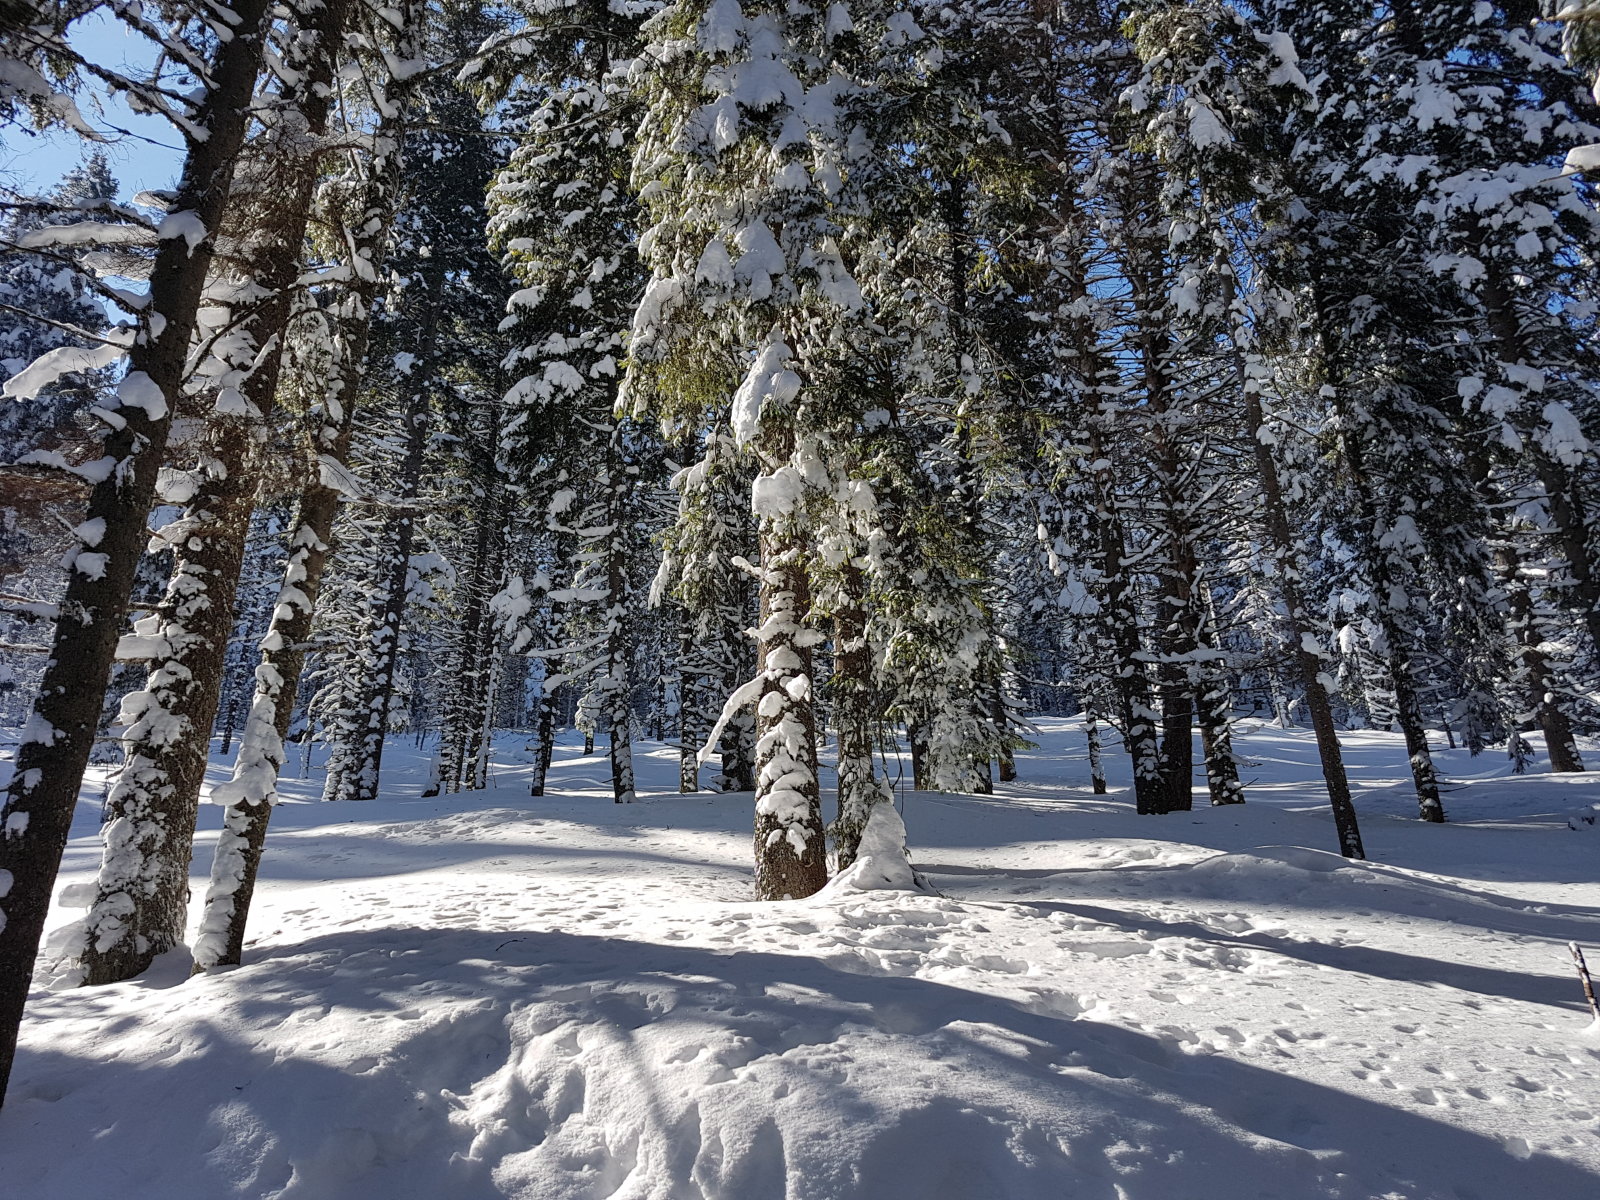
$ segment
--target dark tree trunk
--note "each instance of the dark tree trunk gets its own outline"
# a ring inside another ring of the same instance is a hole
[[[0,875],[8,879],[0,931],[0,1103],[11,1069],[25,1000],[49,904],[98,721],[104,691],[146,535],[145,524],[170,431],[172,409],[180,395],[199,302],[248,119],[249,105],[262,60],[264,0],[237,0],[233,37],[217,46],[210,74],[217,84],[202,102],[193,124],[205,134],[191,142],[172,210],[192,212],[206,235],[192,247],[182,236],[162,240],[152,267],[148,311],[161,316],[164,325],[131,347],[117,426],[106,436],[104,453],[119,465],[93,486],[79,537],[82,547],[72,568],[32,718],[18,749],[13,778],[0,811]]]
[[[423,311],[417,358],[420,377],[411,381],[412,393],[405,417],[405,445],[393,510],[378,541],[388,572],[374,598],[365,635],[359,639],[363,697],[358,745],[337,756],[325,785],[325,799],[363,801],[377,799],[380,783],[383,752],[398,669],[405,611],[410,589],[411,564],[425,454],[431,430],[429,407],[445,272],[439,269],[430,271],[423,294]]]
[[[1087,748],[1093,794],[1102,795],[1107,794],[1107,784],[1103,767],[1101,736],[1098,722],[1092,708],[1085,707],[1085,730],[1087,742]]]
[[[154,616],[164,651],[154,662],[144,693],[148,703],[124,735],[128,759],[108,799],[107,847],[86,921],[87,942],[81,959],[85,985],[115,983],[141,974],[156,957],[182,944],[188,917],[188,876],[200,796],[233,621],[235,594],[255,492],[253,474],[247,469],[252,430],[239,424],[217,423],[206,456],[210,466],[200,490],[167,536],[175,551],[174,574],[166,596]],[[173,738],[171,722],[182,732]]]
[[[690,614],[679,608],[678,660],[679,666],[678,701],[679,735],[679,783],[681,795],[699,791],[699,752],[702,747],[700,738],[709,732],[701,730],[699,718],[705,680],[703,674],[697,671],[698,657]]]
[[[1316,740],[1320,763],[1342,855],[1355,860],[1366,858],[1329,697],[1330,675],[1312,629],[1303,593],[1301,561],[1276,461],[1273,455],[1256,381],[1248,377],[1242,359],[1236,361],[1237,378],[1242,394],[1246,426],[1262,491],[1261,515],[1285,613],[1299,679]]]
[[[841,596],[834,615],[834,670],[829,684],[837,742],[837,814],[833,830],[838,870],[845,871],[856,859],[861,838],[874,805],[893,799],[876,775],[873,760],[874,688],[872,651],[868,640],[865,583],[861,569],[848,559],[842,566]]]
[[[1141,814],[1162,814],[1173,810],[1168,773],[1163,771],[1163,758],[1157,738],[1157,718],[1149,681],[1147,656],[1142,647],[1135,609],[1126,575],[1124,534],[1109,481],[1103,471],[1096,472],[1096,507],[1093,515],[1102,583],[1103,600],[1099,617],[1105,642],[1113,648],[1114,674],[1121,708],[1125,744],[1132,761],[1136,811]],[[1106,461],[1096,441],[1090,452],[1097,461]]]
[[[225,808],[196,954],[197,968],[239,963],[246,924],[282,766],[299,684],[329,550],[328,540],[342,498],[318,464],[311,465],[312,476],[302,491],[284,574],[256,672],[257,683],[232,781],[216,791]],[[357,271],[344,302],[341,351],[321,404],[309,415],[311,444],[317,457],[341,465],[347,457],[386,242],[399,192],[400,147],[408,105],[403,87],[391,88],[392,114],[381,124],[375,144],[387,149],[372,165],[351,247],[351,256],[362,259],[372,270]]]
[[[211,413],[191,476],[196,489],[178,520],[163,533],[173,552],[173,572],[165,598],[154,615],[163,648],[151,662],[148,709],[124,736],[129,760],[108,800],[109,819],[122,823],[109,840],[87,921],[88,940],[81,960],[86,985],[123,981],[144,971],[154,958],[182,942],[188,915],[188,876],[199,803],[233,628],[239,580],[255,499],[254,457],[275,404],[285,338],[308,225],[320,139],[327,123],[334,37],[342,20],[341,1],[315,17],[316,45],[329,45],[323,53],[312,49],[304,87],[285,96],[285,112],[297,112],[304,126],[288,120],[245,155],[236,176],[245,176],[245,214],[229,216],[235,254],[263,299],[237,314],[239,328],[259,357],[238,387],[243,413]],[[267,171],[286,189],[258,220],[254,202],[264,195]],[[168,718],[184,733],[174,739]]]
[[[555,690],[541,685],[541,693],[537,705],[537,754],[530,786],[530,796],[544,796],[549,771],[553,756],[556,712],[558,701]]]

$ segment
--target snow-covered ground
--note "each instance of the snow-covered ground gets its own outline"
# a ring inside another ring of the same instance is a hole
[[[390,749],[384,800],[362,807],[315,804],[316,771],[278,812],[244,966],[193,980],[176,961],[129,985],[34,994],[0,1134],[0,1196],[32,1200],[280,1198],[284,1200],[588,1200],[1233,1200],[1314,1197],[1589,1200],[1600,1194],[1600,1051],[1564,943],[1600,944],[1600,827],[1569,830],[1568,817],[1600,801],[1600,775],[1508,777],[1503,757],[1443,753],[1451,825],[1412,821],[1398,736],[1354,732],[1347,740],[1371,863],[1339,859],[1306,733],[1260,728],[1243,737],[1249,806],[1137,818],[1123,794],[1093,797],[1077,724],[1046,719],[1038,751],[1020,756],[1021,780],[992,798],[902,793],[915,862],[942,896],[858,891],[775,905],[749,900],[749,796],[676,795],[674,751],[647,745],[637,806],[609,803],[602,759],[561,748],[547,798],[527,798],[521,740],[501,739],[490,792],[419,801],[423,758],[403,742]],[[81,882],[96,863],[96,805],[86,798],[62,883]],[[207,808],[196,895],[218,818]]]

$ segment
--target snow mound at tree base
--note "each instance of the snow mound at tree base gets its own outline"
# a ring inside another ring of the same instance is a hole
[[[891,890],[929,891],[927,884],[912,868],[907,849],[907,835],[903,821],[892,803],[874,804],[863,832],[855,860],[848,868],[833,877],[819,895],[828,899],[855,891]]]

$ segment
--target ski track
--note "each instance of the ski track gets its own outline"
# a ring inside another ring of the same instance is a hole
[[[1138,819],[1119,798],[1090,796],[1076,725],[1049,719],[1017,782],[993,798],[911,794],[904,801],[914,860],[939,895],[861,891],[774,905],[749,900],[749,797],[663,794],[675,779],[675,752],[659,746],[638,755],[644,803],[608,803],[603,760],[561,748],[548,798],[521,796],[521,741],[501,739],[496,790],[474,796],[408,800],[427,764],[398,744],[384,799],[365,808],[290,802],[278,813],[244,966],[193,980],[175,959],[128,985],[34,994],[0,1135],[0,1194],[10,1198],[461,1198],[764,1200],[1301,1197],[1589,1200],[1600,1193],[1600,1044],[1566,959],[1566,940],[1600,941],[1599,831],[1569,831],[1563,817],[1594,799],[1593,776],[1502,778],[1488,759],[1441,755],[1463,787],[1442,830],[1407,820],[1398,737],[1352,734],[1351,758],[1372,863],[1343,861],[1310,783],[1315,750],[1302,732],[1259,729],[1240,740],[1259,777],[1249,806]],[[85,799],[62,882],[81,881],[94,866],[96,804]],[[210,831],[197,854],[197,883],[208,865]]]

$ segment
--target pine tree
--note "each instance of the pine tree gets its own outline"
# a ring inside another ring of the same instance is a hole
[[[401,197],[402,149],[417,74],[388,76],[375,72],[365,77],[382,118],[371,140],[371,158],[354,162],[339,186],[325,190],[325,202],[337,207],[329,214],[344,232],[342,254],[330,274],[340,287],[329,308],[309,312],[302,355],[311,377],[305,382],[316,401],[306,407],[305,438],[311,469],[299,496],[283,575],[256,672],[256,687],[230,781],[213,792],[225,810],[194,954],[198,968],[237,963],[242,952],[245,925],[281,770],[300,677],[327,558],[334,519],[349,481],[343,464],[348,452],[371,324],[392,222]],[[406,7],[398,28],[380,36],[399,40],[387,61],[398,64],[418,62],[418,10]]]
[[[1153,6],[1137,25],[1138,47],[1148,66],[1129,102],[1137,112],[1150,107],[1149,130],[1168,174],[1161,202],[1176,224],[1173,241],[1190,246],[1177,304],[1194,314],[1201,345],[1220,348],[1219,376],[1233,396],[1253,461],[1267,572],[1280,600],[1284,632],[1311,720],[1343,854],[1364,857],[1329,698],[1332,678],[1304,596],[1304,549],[1293,535],[1284,471],[1275,452],[1287,427],[1269,423],[1263,394],[1272,384],[1272,365],[1263,344],[1284,335],[1276,314],[1288,308],[1287,297],[1249,288],[1237,264],[1262,239],[1261,209],[1271,220],[1286,201],[1285,185],[1262,168],[1279,152],[1276,140],[1281,115],[1309,102],[1310,88],[1282,36],[1254,28],[1233,7],[1218,5]]]
[[[844,31],[824,14],[717,2],[668,9],[650,25],[640,76],[649,109],[632,174],[651,221],[640,249],[652,276],[635,318],[628,383],[637,403],[649,398],[666,414],[704,409],[706,398],[734,393],[728,415],[735,440],[753,449],[762,469],[752,488],[752,507],[759,522],[760,674],[729,697],[730,709],[757,700],[756,891],[764,899],[807,896],[822,887],[826,873],[813,703],[814,647],[823,637],[810,623],[813,511],[832,469],[819,381],[863,304],[859,291],[844,266],[828,197],[852,148],[839,120],[835,91],[848,85],[835,69],[833,43]]]

